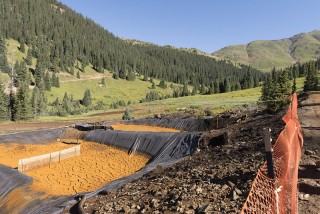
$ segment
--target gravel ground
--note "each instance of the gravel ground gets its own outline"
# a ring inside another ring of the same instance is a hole
[[[304,147],[301,161],[299,169],[299,213],[320,213],[320,147],[320,93],[311,93],[307,98],[307,99],[301,102],[301,107],[298,111],[303,131],[304,137]]]

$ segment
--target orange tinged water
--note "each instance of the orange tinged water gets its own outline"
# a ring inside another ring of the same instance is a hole
[[[179,130],[168,128],[152,126],[140,125],[122,124],[114,124],[112,126],[114,130],[132,131],[139,132],[182,132]]]

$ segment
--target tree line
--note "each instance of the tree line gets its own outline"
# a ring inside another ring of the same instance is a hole
[[[318,59],[302,63],[297,63],[287,68],[278,70],[273,69],[271,73],[267,75],[267,79],[263,82],[261,92],[262,90],[262,94],[259,100],[263,101],[269,111],[274,112],[287,108],[287,107],[290,102],[290,95],[297,90],[296,81],[296,77],[305,77],[305,80],[303,88],[304,91],[319,90],[318,86],[319,80],[318,73],[320,69],[320,59]]]

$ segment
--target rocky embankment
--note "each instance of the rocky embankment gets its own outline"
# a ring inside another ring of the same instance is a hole
[[[200,144],[200,148],[198,152],[192,156],[185,159],[178,163],[166,168],[159,167],[155,170],[138,180],[128,183],[116,191],[108,192],[86,200],[84,204],[84,210],[88,213],[209,213],[239,213],[248,194],[253,180],[259,168],[264,163],[263,127],[272,127],[273,139],[276,139],[284,124],[281,120],[282,113],[276,116],[261,113],[249,115],[244,119],[234,124],[219,130],[213,130],[204,134]]]

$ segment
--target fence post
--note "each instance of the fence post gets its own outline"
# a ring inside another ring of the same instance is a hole
[[[271,139],[272,141],[270,133],[271,129],[269,128],[265,128],[264,131],[264,138],[265,148],[267,164],[268,171],[267,173],[268,177],[274,179],[274,175],[273,158],[272,154]]]

